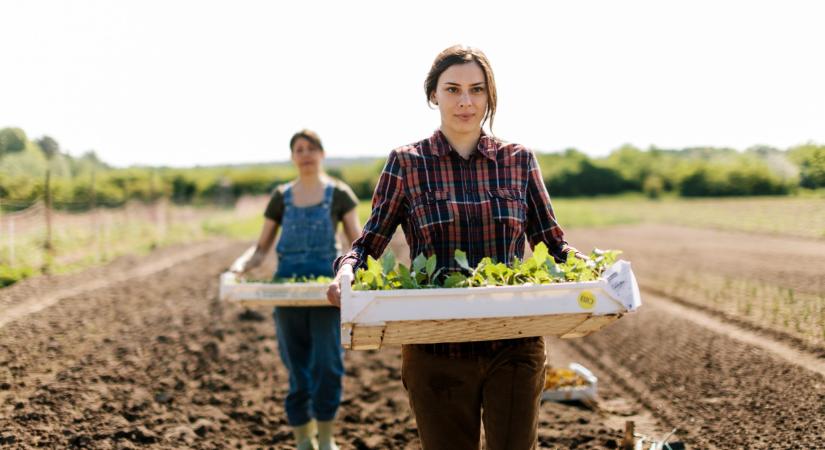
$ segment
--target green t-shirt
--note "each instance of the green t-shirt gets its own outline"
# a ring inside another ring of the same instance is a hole
[[[331,179],[334,188],[331,206],[331,214],[333,222],[336,225],[343,220],[344,215],[349,212],[358,205],[358,200],[351,188],[340,180],[335,179]],[[281,224],[285,207],[284,198],[284,193],[289,184],[281,184],[274,191],[264,213],[265,217],[275,221],[276,223]]]

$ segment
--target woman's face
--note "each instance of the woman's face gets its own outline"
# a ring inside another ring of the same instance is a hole
[[[293,162],[300,172],[305,173],[313,173],[320,170],[324,154],[323,150],[318,147],[308,140],[304,138],[297,138],[293,144],[291,158]]]
[[[471,133],[478,133],[488,105],[487,88],[484,73],[480,66],[474,62],[461,64],[455,64],[446,69],[439,77],[432,101],[438,106],[440,112],[442,130],[458,134]]]

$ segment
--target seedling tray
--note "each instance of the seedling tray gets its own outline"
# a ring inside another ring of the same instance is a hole
[[[255,248],[251,247],[231,265],[230,270],[221,274],[220,281],[219,298],[223,301],[238,303],[245,306],[294,306],[298,307],[321,306],[330,306],[326,299],[327,283],[282,283],[248,282],[239,274],[242,270],[243,264],[254,252]]]
[[[380,348],[384,345],[478,341],[536,336],[554,336],[569,338],[585,336],[597,331],[641,306],[639,290],[629,262],[617,260],[597,281],[534,285],[440,289],[408,289],[373,291],[352,291],[353,274],[350,270],[342,275],[341,319],[342,325],[342,344],[345,348],[357,350]]]

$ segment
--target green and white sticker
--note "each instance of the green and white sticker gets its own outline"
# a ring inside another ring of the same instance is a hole
[[[592,292],[588,291],[582,291],[578,298],[578,303],[581,308],[589,310],[594,308],[596,301],[596,296]]]

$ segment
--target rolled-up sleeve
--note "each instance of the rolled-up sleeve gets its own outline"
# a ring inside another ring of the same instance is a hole
[[[551,255],[559,262],[566,260],[568,251],[578,251],[569,246],[565,240],[563,231],[556,220],[548,192],[545,186],[537,159],[531,150],[529,154],[529,164],[527,186],[527,199],[528,211],[526,232],[531,248],[543,241],[547,246]]]
[[[390,155],[381,173],[373,195],[371,214],[363,229],[361,236],[354,242],[350,251],[336,259],[333,265],[335,274],[343,264],[351,264],[355,269],[365,264],[368,255],[377,258],[382,254],[389,243],[393,234],[407,213],[408,208],[403,186],[403,173],[400,157],[395,149]]]

